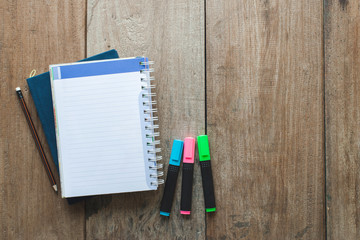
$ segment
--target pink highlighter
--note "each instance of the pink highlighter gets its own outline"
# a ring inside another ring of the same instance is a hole
[[[195,145],[195,139],[191,137],[188,137],[184,139],[183,170],[182,179],[181,196],[180,213],[184,215],[190,215],[191,211],[192,192],[193,178],[194,159]]]

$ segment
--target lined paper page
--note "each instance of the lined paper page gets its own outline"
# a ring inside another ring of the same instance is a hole
[[[58,129],[58,142],[59,156],[62,184],[63,197],[70,197],[124,192],[148,190],[146,179],[145,164],[143,149],[139,101],[141,90],[140,72],[135,72],[106,75],[54,80],[53,87]]]

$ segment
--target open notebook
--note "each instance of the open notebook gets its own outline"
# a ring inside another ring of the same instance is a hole
[[[55,117],[55,123],[62,196],[66,198],[72,197],[138,191],[155,190],[163,180],[157,178],[163,174],[159,170],[163,165],[156,162],[161,160],[160,151],[156,146],[160,142],[155,139],[159,134],[155,130],[159,127],[153,123],[158,119],[153,114],[157,111],[152,107],[155,102],[152,98],[155,94],[150,90],[154,88],[151,82],[149,62],[147,58],[137,57],[138,58],[119,59],[54,65],[50,65],[51,85]]]

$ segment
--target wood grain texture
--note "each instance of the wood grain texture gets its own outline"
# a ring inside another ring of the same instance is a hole
[[[33,68],[40,73],[48,70],[49,64],[78,60],[84,57],[85,29],[85,1],[32,1],[0,1],[0,92],[0,110],[1,114],[0,123],[0,239],[83,239],[85,219],[84,204],[69,206],[60,196],[55,194],[50,184],[15,92],[15,87],[20,86],[42,143],[51,162],[50,153],[32,100],[25,80]],[[52,163],[51,168],[55,171],[55,167]]]
[[[360,153],[359,149],[360,143],[360,114],[359,110],[360,100],[360,87],[359,83],[360,71],[360,4],[358,0],[342,1],[331,1],[327,0],[325,3],[325,63],[325,81],[326,131],[326,181],[327,225],[328,239],[360,239],[360,157]]]
[[[219,1],[206,1],[207,112],[207,128],[211,147],[212,161],[214,171],[217,211],[214,215],[207,215],[207,239],[323,239],[325,234],[324,227],[324,168],[323,95],[322,30],[322,2],[309,0],[297,1],[273,0]]]
[[[144,55],[155,61],[156,90],[157,94],[162,153],[166,170],[173,139],[182,139],[187,136],[194,136],[204,133],[205,128],[204,65],[204,1],[179,0],[163,1],[148,0],[139,2],[133,1],[100,1],[88,0],[88,9],[87,52],[88,56],[113,48],[118,50],[120,57],[127,57]],[[88,239],[205,239],[204,207],[200,172],[200,168],[197,163],[194,170],[194,181],[192,213],[191,218],[183,217],[179,213],[181,182],[181,174],[179,175],[177,189],[170,219],[159,216],[160,201],[163,191],[163,186],[157,191],[114,195],[97,197],[88,201],[86,205],[86,233]]]

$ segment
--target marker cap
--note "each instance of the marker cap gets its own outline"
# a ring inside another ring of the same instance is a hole
[[[210,160],[210,153],[209,149],[208,136],[206,135],[201,135],[197,137],[198,144],[199,156],[200,161],[206,161]]]
[[[170,213],[166,212],[160,211],[160,215],[165,216],[170,216]]]
[[[170,160],[169,164],[177,166],[180,166],[183,149],[183,144],[185,143],[181,140],[174,140],[173,142],[172,149],[171,153]]]
[[[184,211],[180,210],[180,213],[183,215],[190,215],[191,213],[191,211]]]
[[[215,212],[216,211],[216,207],[212,208],[206,208],[206,212]]]
[[[194,159],[195,143],[195,139],[191,137],[188,137],[184,139],[184,150],[183,159],[183,163],[194,163]]]

